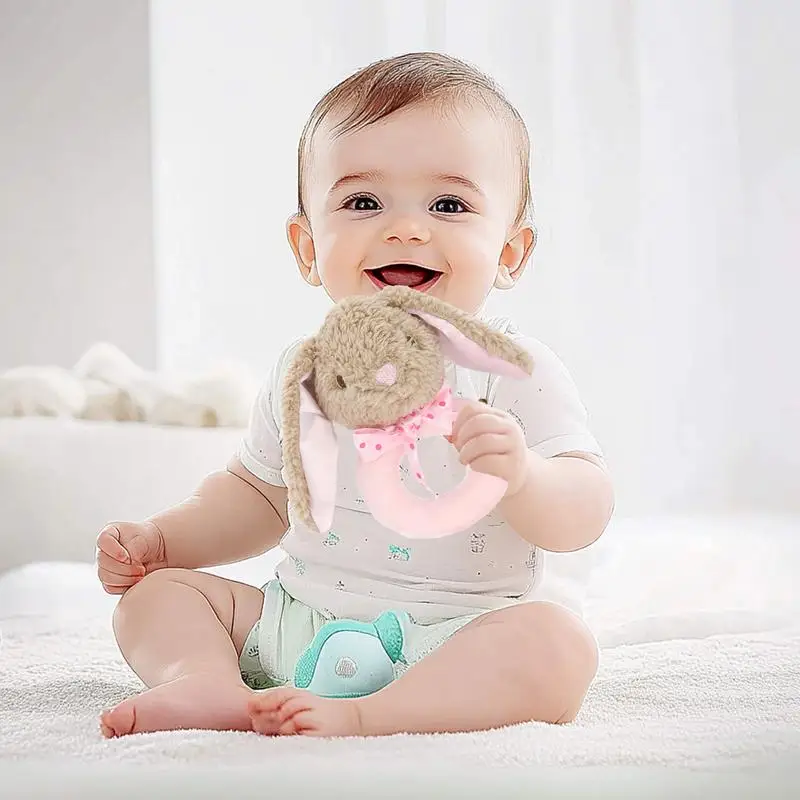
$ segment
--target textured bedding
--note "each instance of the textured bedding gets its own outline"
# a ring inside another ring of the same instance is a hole
[[[567,727],[531,724],[478,734],[392,737],[369,740],[265,739],[254,734],[196,731],[147,734],[106,742],[97,732],[97,710],[143,688],[116,651],[109,621],[115,600],[97,586],[91,564],[34,562],[0,576],[0,786],[15,789],[9,796],[94,796],[113,783],[116,788],[103,796],[169,795],[192,787],[193,796],[217,796],[231,786],[242,796],[311,796],[324,784],[326,797],[383,797],[702,796],[722,790],[728,796],[790,797],[800,785],[800,775],[792,764],[800,753],[800,599],[795,574],[800,548],[800,523],[797,519],[741,518],[616,521],[592,552],[596,562],[585,612],[602,646],[601,667],[579,719]],[[273,566],[274,554],[213,571],[257,584]]]

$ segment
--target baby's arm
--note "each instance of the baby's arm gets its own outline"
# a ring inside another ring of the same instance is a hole
[[[521,381],[499,378],[491,382],[487,396],[489,411],[498,414],[502,419],[494,420],[485,414],[464,428],[461,439],[475,437],[483,426],[488,434],[482,446],[480,434],[472,445],[459,442],[467,459],[477,459],[474,468],[507,478],[510,491],[497,509],[521,537],[545,550],[567,552],[584,548],[601,537],[614,510],[614,489],[599,446],[588,427],[588,416],[572,377],[555,353],[536,339],[520,336],[516,340],[531,353],[535,366],[531,380]]]
[[[528,449],[526,477],[519,491],[501,501],[499,509],[508,523],[526,540],[546,550],[557,552],[571,552],[586,547],[599,538],[606,528],[614,509],[614,492],[612,482],[602,459],[592,454],[576,452],[545,458]]]
[[[234,457],[225,470],[216,471],[205,478],[191,496],[182,502],[157,514],[149,519],[162,533],[165,549],[165,558],[169,567],[198,568],[232,563],[259,555],[276,546],[287,529],[287,490],[264,482],[244,468],[238,458]]]

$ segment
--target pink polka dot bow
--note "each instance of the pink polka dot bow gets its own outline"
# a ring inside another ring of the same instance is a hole
[[[353,434],[355,445],[361,461],[369,463],[398,448],[403,448],[411,470],[418,482],[430,491],[425,479],[419,460],[417,445],[418,440],[422,438],[450,434],[457,414],[453,407],[452,392],[449,386],[445,383],[431,402],[403,417],[396,422],[385,427],[356,429]]]

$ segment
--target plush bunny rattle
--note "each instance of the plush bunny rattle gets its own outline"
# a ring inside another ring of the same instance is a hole
[[[393,286],[369,296],[348,297],[328,313],[318,334],[302,343],[286,375],[282,398],[284,470],[292,508],[304,524],[324,534],[331,527],[335,503],[337,464],[337,440],[333,423],[351,429],[358,458],[357,483],[371,514],[381,525],[409,538],[436,538],[464,530],[492,511],[505,494],[507,483],[499,478],[468,469],[459,486],[442,495],[425,498],[413,494],[403,485],[399,468],[404,456],[415,478],[427,488],[416,453],[418,440],[428,436],[449,435],[460,405],[445,382],[445,359],[476,370],[525,380],[534,369],[530,354],[505,336],[453,306],[405,286]]]

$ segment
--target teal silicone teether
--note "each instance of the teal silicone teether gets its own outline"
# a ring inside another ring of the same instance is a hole
[[[382,614],[372,623],[364,623],[352,620],[336,620],[323,625],[309,646],[300,657],[295,668],[294,684],[298,688],[307,689],[320,697],[335,698],[354,698],[374,693],[390,683],[394,678],[394,663],[403,662],[403,628],[396,613],[389,611]]]

